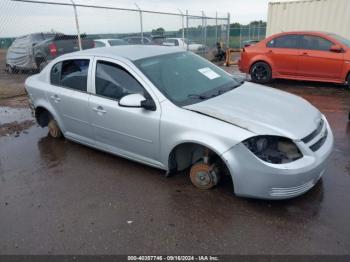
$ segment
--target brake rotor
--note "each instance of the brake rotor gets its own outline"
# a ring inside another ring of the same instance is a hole
[[[197,163],[191,167],[190,174],[190,178],[193,185],[200,189],[209,189],[213,187],[217,184],[219,179],[217,171],[215,171],[214,165],[210,166],[208,164],[202,163]]]

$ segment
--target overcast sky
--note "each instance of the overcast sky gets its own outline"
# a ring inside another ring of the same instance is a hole
[[[215,16],[216,10],[220,16],[227,16],[228,11],[231,15],[231,22],[249,23],[254,20],[267,20],[268,0],[222,0],[218,1],[212,0],[131,0],[75,0],[76,3],[96,5],[102,5],[126,8],[135,8],[135,2],[143,9],[170,12],[179,12],[179,8],[183,13],[187,10],[192,14],[200,15],[202,10],[207,16]],[[15,2],[8,0],[0,0],[0,37],[9,36],[16,36],[39,31],[48,31],[52,29],[66,33],[75,33],[75,24],[73,15],[73,11],[71,7],[61,7],[49,5],[43,5]],[[99,10],[88,8],[78,8],[79,18],[82,32],[91,33],[116,33],[139,32],[139,13],[133,12]],[[177,30],[181,28],[181,17],[151,14],[144,13],[143,18],[145,32],[158,27],[162,27],[168,30]],[[201,24],[201,21],[190,20],[189,26],[197,26]],[[49,2],[61,2],[68,3],[70,0],[43,0]],[[215,24],[215,20],[208,23]]]

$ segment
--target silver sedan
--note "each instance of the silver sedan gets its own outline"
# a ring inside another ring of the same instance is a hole
[[[40,74],[29,77],[25,84],[33,106],[38,123],[43,127],[48,126],[50,135],[54,137],[64,137],[82,144],[152,166],[165,170],[168,176],[187,169],[192,183],[200,189],[208,189],[220,183],[220,177],[229,176],[232,181],[234,194],[240,196],[269,199],[281,199],[295,197],[311,189],[325,172],[326,165],[333,148],[333,134],[325,117],[314,107],[302,98],[270,88],[239,80],[206,60],[194,54],[175,47],[149,46],[119,46],[117,47],[92,49],[64,55],[52,61]]]

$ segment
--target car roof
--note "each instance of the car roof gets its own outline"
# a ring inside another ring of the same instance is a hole
[[[155,45],[123,45],[121,46],[105,47],[89,49],[68,54],[63,56],[68,57],[73,57],[78,55],[82,55],[101,56],[111,58],[119,58],[121,57],[133,61],[145,58],[153,57],[155,56],[175,53],[180,52],[184,52],[184,50],[180,48],[176,47],[171,47]]]
[[[274,34],[274,36],[281,35],[298,34],[307,34],[324,35],[328,35],[332,34],[329,32],[319,31],[314,31],[311,30],[307,31],[290,31],[278,33]]]

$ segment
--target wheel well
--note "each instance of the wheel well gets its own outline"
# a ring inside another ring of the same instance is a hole
[[[256,62],[252,63],[249,69],[249,73],[251,73],[252,67],[257,63],[261,62],[267,64],[270,68],[271,72],[272,70],[272,69],[271,65],[267,62],[263,60],[257,60],[259,61],[254,61]]]
[[[168,164],[168,168],[170,173],[180,172],[186,170],[194,164],[201,161],[207,153],[205,152],[209,152],[209,163],[216,163],[222,172],[226,175],[230,175],[229,169],[227,167],[225,163],[219,155],[211,149],[203,145],[196,143],[182,143],[173,148],[169,156]],[[232,181],[231,175],[230,177],[231,181]]]
[[[349,86],[350,84],[350,71],[349,71],[346,77],[345,81],[346,81]]]
[[[38,123],[41,127],[43,127],[47,126],[49,122],[52,118],[52,116],[51,114],[46,108],[42,107],[37,107],[35,110],[35,116]]]

